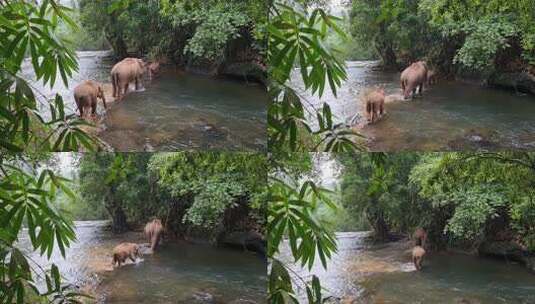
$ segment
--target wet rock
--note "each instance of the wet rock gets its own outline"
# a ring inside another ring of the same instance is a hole
[[[527,267],[529,271],[535,273],[535,256],[530,253],[527,249],[516,242],[507,240],[503,241],[493,241],[485,242],[478,247],[478,252],[480,255],[487,256],[496,257],[519,262],[523,264]]]
[[[266,249],[267,243],[263,235],[255,231],[249,231],[245,232],[233,232],[224,236],[219,242],[222,245],[241,248],[247,250],[251,250],[264,255],[266,254]]]
[[[247,81],[252,81],[267,85],[267,71],[265,67],[258,63],[252,62],[248,63],[244,62],[245,63],[234,63],[226,65],[221,69],[220,74],[222,75],[243,79]]]
[[[472,129],[462,136],[448,142],[448,147],[454,151],[467,150],[497,150],[500,146],[494,138],[495,134],[491,131],[485,130],[474,130]]]
[[[190,298],[191,298],[189,303],[196,304],[214,304],[216,303],[213,295],[209,293],[205,292],[197,291],[192,294]]]
[[[241,299],[238,299],[234,300],[228,303],[231,304],[256,304],[258,303],[251,300]]]
[[[481,302],[479,300],[466,298],[455,298],[454,301],[455,304],[481,304]]]
[[[519,73],[496,73],[490,76],[488,80],[488,85],[494,87],[503,88],[511,90],[518,92],[526,93],[535,95],[535,76],[532,75],[526,72]]]

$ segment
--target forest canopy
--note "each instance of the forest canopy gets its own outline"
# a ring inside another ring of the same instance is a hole
[[[353,36],[361,43],[372,44],[385,65],[389,67],[405,66],[409,62],[419,59],[425,58],[447,73],[451,73],[454,67],[488,73],[497,70],[510,70],[517,71],[529,65],[534,66],[535,60],[535,2],[530,0],[452,1],[441,0],[395,1],[386,1],[354,0],[351,6],[351,27]]]
[[[267,162],[263,155],[244,153],[221,153],[215,152],[195,153],[159,153],[155,154],[135,153],[115,153],[83,154],[80,160],[79,185],[79,192],[82,199],[78,204],[86,204],[98,208],[104,207],[107,213],[103,216],[111,219],[113,228],[117,233],[147,222],[152,217],[160,217],[177,237],[197,231],[203,231],[211,238],[217,238],[222,234],[234,231],[258,230],[262,232],[265,219],[265,206]]]
[[[429,230],[431,243],[437,247],[458,246],[476,250],[486,243],[498,240],[503,241],[510,241],[526,251],[535,251],[535,155],[531,153],[512,152],[504,153],[433,153],[425,154],[409,153],[387,154],[379,161],[371,159],[369,154],[339,156],[343,166],[342,181],[342,205],[355,219],[364,213],[378,240],[388,240],[391,233],[410,233],[417,227],[424,227]]]
[[[99,39],[104,35],[118,57],[126,57],[129,52],[154,58],[165,57],[182,64],[198,62],[220,63],[231,60],[239,60],[241,56],[250,57],[258,56],[264,52],[264,27],[267,20],[265,1],[221,1],[217,0],[203,1],[176,1],[162,0],[140,1],[118,0],[92,1],[81,0],[80,7],[82,24],[94,38]]]

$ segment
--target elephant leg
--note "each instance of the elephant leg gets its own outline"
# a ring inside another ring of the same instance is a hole
[[[116,76],[114,75],[112,75],[112,81],[113,93],[113,97],[116,98],[117,98],[117,85]]]
[[[129,257],[131,261],[135,263],[136,261],[133,255],[130,255]]]
[[[122,96],[124,97],[127,93],[128,91],[129,85],[128,81],[125,85],[124,83],[124,92]]]
[[[381,104],[380,107],[380,115],[383,116],[384,114],[384,104]]]
[[[136,77],[135,80],[135,88],[137,92],[139,89],[139,77]]]
[[[417,90],[419,88],[415,87],[412,91],[412,97],[414,98],[416,96]]]
[[[419,94],[422,95],[423,87],[424,87],[424,83],[422,82],[419,87]]]
[[[91,112],[92,116],[96,116],[97,104],[97,97],[95,96],[93,96],[91,102]]]

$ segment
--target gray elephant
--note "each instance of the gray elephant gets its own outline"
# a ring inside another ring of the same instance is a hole
[[[130,83],[135,81],[135,87],[137,91],[140,87],[140,83],[146,70],[146,63],[142,59],[134,58],[125,58],[114,66],[111,71],[111,77],[113,88],[113,97],[118,99],[122,99],[127,92]]]
[[[153,220],[147,223],[144,229],[144,232],[150,243],[151,249],[154,251],[159,244],[161,238],[164,231],[163,225],[159,219],[153,219]]]
[[[411,94],[414,96],[417,90],[417,88],[421,96],[424,86],[427,81],[427,74],[428,70],[427,65],[425,61],[419,61],[413,63],[403,71],[400,78],[401,82],[401,87],[403,91],[404,98],[408,99]]]
[[[107,109],[106,101],[102,85],[95,81],[91,80],[87,80],[77,86],[74,90],[74,98],[76,102],[81,117],[84,117],[84,109],[91,107],[91,112],[93,116],[96,115],[97,104],[98,98],[102,99],[103,105]]]
[[[429,69],[427,73],[427,85],[433,85],[437,83],[438,83],[438,75],[435,70],[431,69]]]

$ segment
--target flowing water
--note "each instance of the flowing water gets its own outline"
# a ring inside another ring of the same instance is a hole
[[[426,256],[423,271],[417,272],[410,260],[411,246],[409,242],[403,241],[379,245],[372,245],[366,232],[338,233],[338,251],[328,263],[328,270],[323,269],[319,260],[310,272],[296,265],[291,268],[303,278],[310,278],[311,274],[319,276],[322,285],[332,297],[342,299],[342,303],[461,303],[467,304],[484,303],[535,303],[535,275],[528,272],[523,266],[498,260],[448,253],[431,253]],[[287,243],[281,249],[280,259],[291,265],[292,258]]]
[[[321,99],[304,94],[311,104],[318,107],[325,101],[330,105],[338,123],[348,123],[356,116],[359,126],[357,130],[367,136],[369,148],[375,151],[424,150],[429,151],[458,150],[468,150],[531,149],[535,148],[535,120],[532,115],[535,111],[535,96],[522,95],[511,92],[452,81],[443,81],[425,90],[423,96],[409,101],[401,101],[401,91],[399,81],[399,73],[383,71],[377,68],[377,62],[369,61],[361,62],[348,62],[348,79],[342,85],[337,98],[326,88],[324,95]],[[386,116],[375,124],[364,126],[364,107],[361,97],[365,90],[378,85],[384,86],[387,95]],[[300,81],[296,80],[294,86],[302,91],[304,86]],[[299,72],[294,70],[294,80],[299,78]]]
[[[140,233],[132,232],[116,236],[106,229],[107,221],[87,221],[85,222],[76,222],[77,241],[66,250],[66,260],[61,257],[59,250],[55,250],[50,261],[36,253],[30,253],[31,259],[44,268],[50,267],[50,263],[55,263],[66,280],[76,285],[84,287],[83,291],[95,294],[100,303],[225,303],[265,303],[266,296],[266,260],[254,254],[231,249],[213,247],[206,245],[195,245],[183,242],[164,243],[156,253],[145,255],[134,263],[130,262],[115,270],[111,266],[111,254],[113,247],[122,242],[132,242],[141,243],[146,242]],[[23,234],[20,241],[21,247],[27,249],[31,247],[28,236]]]
[[[259,85],[178,72],[171,68],[163,68],[161,75],[152,81],[145,79],[143,90],[131,92],[120,102],[113,102],[105,114],[101,102],[97,110],[102,120],[99,136],[116,151],[142,151],[147,150],[170,151],[209,148],[231,150],[263,150],[267,149],[266,134],[266,120],[268,99],[267,92]],[[87,79],[91,79],[106,83],[105,90],[109,101],[111,93],[110,72],[113,65],[109,52],[103,51],[94,52],[78,52],[79,71],[73,75],[68,87],[64,85],[59,76],[53,88],[43,87],[41,82],[36,81],[30,61],[26,60],[22,73],[25,78],[30,79],[40,99],[52,99],[57,92],[63,96],[68,114],[78,112],[73,97],[73,90],[76,85]],[[49,106],[42,103],[41,111],[46,114]]]

